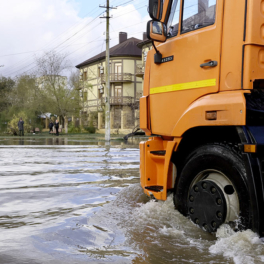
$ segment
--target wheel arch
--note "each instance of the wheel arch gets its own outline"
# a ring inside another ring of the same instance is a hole
[[[224,142],[236,144],[242,143],[239,134],[238,127],[234,126],[217,126],[213,127],[209,126],[205,126],[203,127],[195,127],[188,130],[183,134],[182,139],[178,147],[176,152],[173,153],[172,158],[172,162],[176,165],[178,174],[181,170],[181,165],[184,159],[196,148],[204,144],[212,143],[217,142]]]

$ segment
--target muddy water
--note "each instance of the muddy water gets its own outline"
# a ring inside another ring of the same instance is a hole
[[[103,142],[91,142],[85,145],[73,145],[61,145],[57,144],[45,145],[45,141],[38,145],[21,145],[17,144],[9,145],[3,139],[0,149],[0,263],[146,263],[260,263],[264,262],[264,245],[255,233],[248,231],[233,233],[228,226],[222,226],[216,235],[209,235],[197,228],[188,220],[180,215],[173,207],[172,196],[165,202],[154,202],[145,197],[139,184],[139,151],[136,145],[128,145],[121,142],[114,142],[109,146],[105,146]]]

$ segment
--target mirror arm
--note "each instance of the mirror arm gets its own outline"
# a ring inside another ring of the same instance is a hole
[[[156,53],[160,53],[157,49],[155,45],[153,40],[152,39],[152,44],[156,52]]]
[[[156,54],[154,56],[154,60],[155,64],[161,64],[162,62],[162,55],[157,49],[154,43],[154,41],[152,41],[152,44],[156,52]]]

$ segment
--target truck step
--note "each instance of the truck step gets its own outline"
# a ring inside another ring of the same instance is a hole
[[[161,150],[159,151],[150,151],[150,153],[154,155],[165,156],[166,152],[165,150]]]
[[[163,190],[163,186],[157,186],[159,185],[155,186],[147,186],[144,188],[151,191],[160,192]]]

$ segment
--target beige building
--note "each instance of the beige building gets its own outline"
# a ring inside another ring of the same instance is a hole
[[[137,76],[142,77],[142,86],[143,84],[145,68],[146,61],[148,52],[152,49],[152,41],[148,39],[147,38],[146,33],[144,33],[143,36],[143,41],[139,42],[137,45],[142,51],[142,61],[140,65],[138,65],[137,72]]]
[[[136,74],[138,69],[141,64],[141,50],[136,45],[143,40],[141,40],[134,38],[127,38],[127,33],[123,32],[119,32],[119,42],[120,43],[110,49],[110,105],[111,109],[110,113],[111,123],[111,133],[124,133],[131,132],[132,129],[139,124],[139,99],[142,94],[142,78]],[[105,51],[75,66],[80,70],[80,79],[81,83],[80,88],[81,101],[83,110],[82,113],[82,125],[87,126],[93,126],[98,128],[99,133],[104,133],[105,122],[104,119],[105,92]]]

